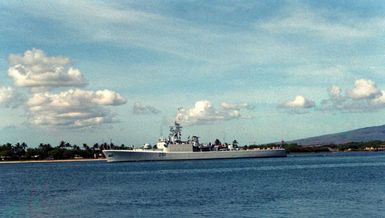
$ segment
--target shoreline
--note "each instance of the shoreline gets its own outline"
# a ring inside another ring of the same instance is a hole
[[[73,159],[55,160],[26,160],[8,161],[0,161],[0,164],[11,164],[28,163],[47,163],[64,162],[80,162],[97,161],[106,161],[106,159],[104,158],[95,159],[91,158],[93,159]]]
[[[100,158],[96,159],[92,158],[84,158],[82,159],[72,159],[44,160],[25,160],[5,161],[0,161],[0,164],[13,164],[32,163],[49,163],[74,162],[80,162],[99,161],[107,161],[107,159],[105,158]],[[356,152],[369,153],[384,152],[385,154],[385,151],[381,150],[382,151],[372,151],[362,150],[359,150],[355,151],[315,151],[295,152],[287,152],[287,154],[296,154],[294,155],[301,154],[309,154],[330,153],[328,154],[335,153],[352,153]]]

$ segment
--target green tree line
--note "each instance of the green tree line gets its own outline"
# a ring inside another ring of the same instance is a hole
[[[285,148],[288,152],[319,152],[342,151],[363,151],[367,148],[372,148],[375,150],[381,150],[385,149],[385,141],[377,140],[372,140],[374,141],[362,142],[351,142],[340,144],[315,145],[300,145],[296,143],[275,143],[259,145],[254,145],[244,146],[248,149],[259,148],[264,148],[281,147]]]
[[[90,146],[84,143],[80,146],[63,141],[61,141],[57,146],[53,146],[49,144],[40,143],[37,147],[30,148],[25,142],[13,144],[9,143],[4,144],[0,146],[0,160],[34,160],[57,159],[62,159],[85,158],[105,158],[101,150],[108,149],[127,149],[124,144],[119,146],[112,143],[95,143],[94,145]]]

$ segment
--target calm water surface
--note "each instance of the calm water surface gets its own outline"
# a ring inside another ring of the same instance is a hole
[[[0,164],[0,217],[385,217],[385,152],[376,153],[344,153],[292,155],[286,158],[189,161],[122,163],[108,164],[104,162],[32,163],[18,164]]]

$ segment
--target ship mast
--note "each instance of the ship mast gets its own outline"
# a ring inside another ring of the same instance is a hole
[[[182,126],[178,123],[175,120],[174,126],[170,126],[170,128],[169,141],[173,143],[180,142],[181,142],[181,134]]]

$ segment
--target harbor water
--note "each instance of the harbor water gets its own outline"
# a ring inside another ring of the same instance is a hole
[[[79,162],[43,163],[0,164],[0,217],[385,217],[385,152],[349,152],[348,153],[292,154],[285,158],[180,161],[108,163],[101,161]]]

